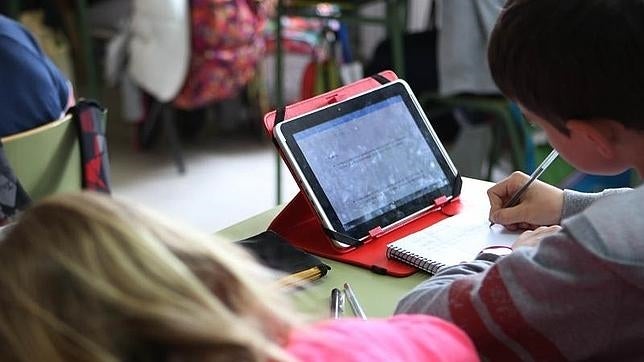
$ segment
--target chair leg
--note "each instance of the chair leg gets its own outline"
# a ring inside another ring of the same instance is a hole
[[[186,171],[185,163],[183,157],[180,142],[176,125],[172,116],[173,108],[166,104],[162,109],[161,116],[164,134],[166,135],[169,145],[179,173],[183,175]]]
[[[491,124],[492,132],[492,141],[491,146],[488,151],[488,160],[486,180],[492,181],[492,178],[494,167],[498,160],[501,152],[501,143],[502,137],[499,136],[502,134],[502,125],[498,122],[494,122]]]
[[[388,16],[386,22],[389,35],[391,39],[392,61],[393,67],[399,77],[404,78],[405,74],[404,46],[403,41],[404,24],[406,24],[406,1],[393,0],[395,1],[386,1],[386,7]]]
[[[76,0],[77,14],[77,23],[80,34],[81,48],[85,70],[87,86],[87,91],[90,96],[95,98],[99,96],[98,93],[97,76],[93,45],[93,41],[89,32],[90,30],[87,21],[87,0]]]
[[[159,125],[158,122],[160,121],[165,135],[169,144],[172,155],[177,166],[178,172],[181,174],[185,173],[186,169],[182,153],[177,129],[172,116],[173,110],[171,104],[154,101],[147,116],[145,121],[142,126],[139,142],[143,149],[150,147],[155,137],[156,129]]]
[[[139,145],[141,149],[145,149],[150,148],[152,144],[155,137],[155,130],[157,126],[158,120],[164,106],[164,104],[153,100],[149,112],[139,130]]]
[[[15,19],[19,18],[20,12],[20,0],[8,0],[8,5],[6,5],[5,10],[7,11],[7,15]]]

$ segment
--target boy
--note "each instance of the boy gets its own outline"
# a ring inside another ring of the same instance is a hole
[[[563,191],[541,182],[532,185],[518,206],[504,209],[501,205],[528,179],[523,173],[516,173],[489,189],[490,220],[512,229],[529,229],[517,241],[511,254],[503,257],[485,253],[472,262],[448,268],[417,287],[399,302],[396,313],[428,313],[454,321],[471,336],[483,358],[496,361],[523,360],[640,360],[644,354],[641,329],[644,324],[644,220],[641,213],[644,203],[644,188],[613,190],[592,194]],[[508,0],[490,38],[488,57],[494,80],[505,95],[518,103],[529,121],[542,128],[561,156],[582,171],[599,174],[615,174],[632,167],[644,176],[644,0]]]

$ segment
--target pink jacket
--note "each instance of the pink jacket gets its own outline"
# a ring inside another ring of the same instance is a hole
[[[324,361],[344,362],[375,361],[448,361],[452,362],[467,361],[479,361],[474,345],[467,335],[453,324],[435,317],[420,315],[399,315],[391,318],[365,321],[357,319],[345,319],[324,321],[309,327],[292,332],[286,347],[287,351],[301,361],[311,362]]]

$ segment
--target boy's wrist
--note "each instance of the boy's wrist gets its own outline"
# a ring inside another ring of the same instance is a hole
[[[483,260],[491,262],[495,262],[502,257],[510,254],[514,250],[508,246],[491,246],[485,248],[480,251],[475,260]]]

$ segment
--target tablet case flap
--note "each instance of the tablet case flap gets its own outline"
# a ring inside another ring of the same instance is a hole
[[[288,240],[296,247],[316,255],[367,268],[376,273],[402,277],[410,275],[418,271],[415,267],[390,259],[386,257],[386,245],[405,236],[423,229],[447,217],[458,213],[461,201],[455,200],[444,207],[443,212],[431,212],[411,221],[405,225],[372,239],[368,242],[358,247],[340,250],[334,247],[324,232],[316,215],[303,193],[299,192],[270,224],[269,228]]]
[[[276,232],[297,247],[316,255],[367,268],[376,273],[401,277],[408,276],[416,272],[416,268],[407,264],[386,258],[386,248],[387,244],[412,233],[423,229],[449,216],[456,214],[460,209],[460,203],[457,197],[440,209],[441,212],[430,212],[386,233],[372,238],[366,243],[360,246],[341,250],[334,247],[325,233],[315,212],[305,195],[300,191],[271,223],[268,229]],[[284,114],[279,116],[283,119],[288,119],[314,110],[380,86],[381,82],[372,77],[368,77],[337,89],[288,106],[281,110]],[[268,136],[273,139],[272,133],[276,116],[276,111],[272,111],[264,116],[264,124]],[[379,76],[391,81],[396,80],[397,76],[391,71],[379,72]]]

